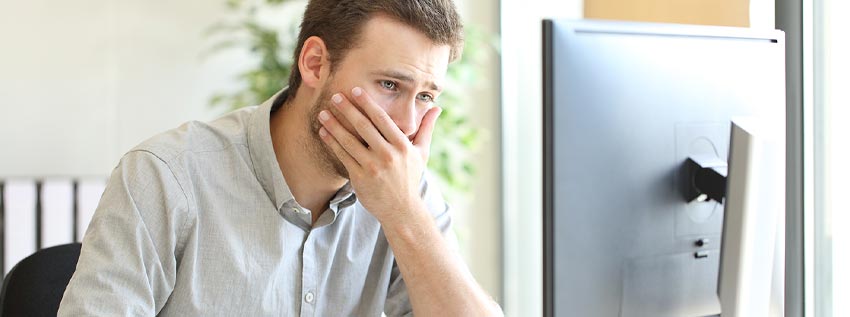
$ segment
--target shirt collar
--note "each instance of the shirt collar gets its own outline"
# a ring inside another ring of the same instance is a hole
[[[334,198],[330,200],[329,206],[332,211],[336,214],[342,209],[352,204],[356,201],[356,196],[349,180],[337,193]]]
[[[268,100],[260,105],[250,118],[248,137],[248,146],[255,174],[258,180],[265,191],[278,210],[280,210],[287,201],[294,200],[292,193],[286,183],[279,166],[277,160],[274,150],[270,133],[270,116],[273,105],[277,97],[284,97],[288,92],[286,87]]]

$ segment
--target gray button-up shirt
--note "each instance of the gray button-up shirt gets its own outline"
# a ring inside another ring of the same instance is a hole
[[[113,172],[85,236],[77,269],[66,290],[59,311],[61,316],[378,316],[383,312],[390,316],[411,314],[411,306],[404,282],[379,222],[358,203],[350,185],[340,189],[315,224],[311,225],[311,211],[300,206],[294,199],[277,163],[270,136],[270,116],[273,98],[263,104],[239,110],[209,123],[191,122],[147,140],[126,154]],[[449,210],[441,196],[429,183],[425,176],[422,183],[422,195],[439,228],[452,244]]]

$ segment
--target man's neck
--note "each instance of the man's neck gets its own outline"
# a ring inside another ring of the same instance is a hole
[[[271,115],[270,124],[271,135],[274,151],[281,171],[296,201],[303,207],[311,210],[314,224],[318,218],[328,207],[329,202],[340,188],[348,181],[315,163],[315,159],[306,147],[305,140],[312,138],[309,126],[310,121],[307,117],[313,104],[305,88],[296,96]],[[288,93],[295,94],[293,90]]]

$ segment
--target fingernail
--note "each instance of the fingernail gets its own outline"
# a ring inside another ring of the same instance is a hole
[[[327,132],[324,127],[321,127],[319,130],[319,135],[323,137],[327,135]]]
[[[354,96],[359,97],[362,93],[362,89],[360,87],[356,87],[352,89],[352,93]]]
[[[326,110],[324,110],[320,112],[319,117],[321,121],[327,121],[330,117]]]
[[[342,97],[339,93],[332,95],[332,101],[336,104],[338,104],[342,102]]]

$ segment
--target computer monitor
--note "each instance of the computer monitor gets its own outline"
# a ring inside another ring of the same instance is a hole
[[[726,176],[721,163],[727,163],[732,117],[751,117],[784,124],[785,116],[784,35],[781,31],[704,26],[581,20],[548,20],[543,22],[543,113],[543,173],[544,315],[549,316],[702,316],[719,314],[718,282],[725,190],[694,192],[694,180],[698,178],[709,183]],[[769,179],[759,177],[748,180],[757,187]]]

